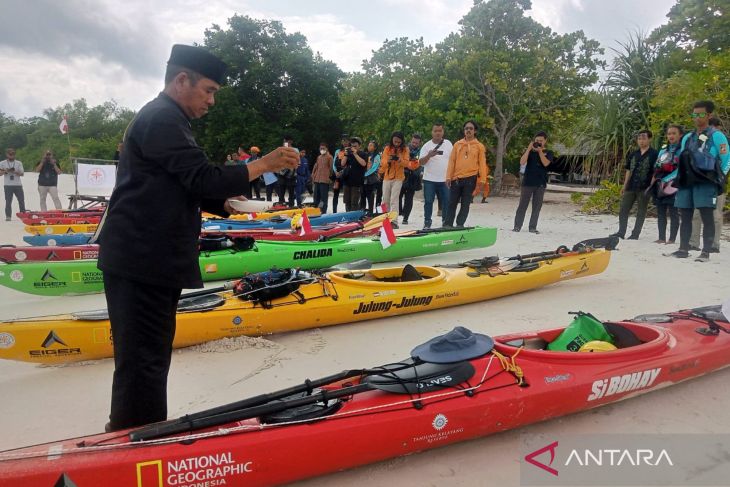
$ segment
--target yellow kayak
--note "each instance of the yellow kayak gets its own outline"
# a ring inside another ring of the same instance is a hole
[[[265,220],[280,216],[283,217],[290,218],[296,215],[299,215],[304,212],[309,216],[319,216],[321,213],[321,209],[314,207],[305,207],[303,208],[296,208],[281,210],[271,210],[262,212],[238,214],[227,217],[228,219],[243,220]]]
[[[24,230],[31,235],[43,235],[79,233],[93,233],[97,230],[98,224],[75,224],[53,225],[47,225],[34,224],[30,225],[25,225]]]
[[[300,273],[298,288],[289,294],[267,302],[244,300],[230,292],[213,293],[180,301],[174,347],[184,347],[226,337],[264,335],[400,315],[482,301],[522,292],[558,282],[598,274],[605,270],[610,260],[610,251],[601,249],[569,254],[552,259],[530,264],[534,269],[519,272],[515,270],[504,272],[501,267],[482,268],[473,264],[463,267],[402,266],[362,271],[334,271],[319,276]],[[113,355],[110,326],[105,309],[100,311],[24,319],[0,323],[0,358],[38,363],[50,364],[109,357]]]

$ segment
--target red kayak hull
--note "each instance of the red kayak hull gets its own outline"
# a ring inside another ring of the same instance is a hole
[[[36,211],[16,212],[17,217],[23,220],[27,219],[32,222],[29,224],[38,223],[38,220],[49,218],[86,218],[95,217],[100,218],[103,213],[103,210],[51,210],[47,211]]]
[[[89,215],[91,216],[79,217],[54,217],[50,216],[33,218],[25,217],[19,218],[25,225],[57,225],[80,224],[97,224],[100,222],[101,216]]]
[[[317,240],[322,237],[353,238],[364,236],[374,235],[379,232],[380,227],[369,229],[362,229],[362,224],[358,222],[319,227],[313,227],[311,232],[301,235],[299,229],[293,231],[287,230],[274,230],[270,229],[250,230],[228,230],[223,233],[231,237],[252,237],[256,240],[287,241],[310,241]],[[221,235],[221,232],[203,232],[203,235]]]
[[[476,371],[469,384],[471,396],[463,390],[445,389],[414,397],[375,390],[351,396],[336,413],[324,418],[283,425],[262,425],[255,419],[231,423],[221,427],[144,443],[129,443],[124,432],[90,436],[0,453],[0,486],[55,485],[63,474],[78,487],[97,486],[102,478],[105,487],[202,485],[253,486],[274,485],[336,471],[483,436],[611,403],[720,369],[730,365],[730,333],[706,337],[695,330],[708,324],[685,313],[674,313],[670,323],[650,324],[627,321],[619,323],[645,343],[604,353],[555,352],[514,348],[505,343],[518,338],[555,339],[562,329],[495,337],[495,349],[506,357],[513,357],[529,387],[518,386],[515,374],[505,371],[492,353],[471,361]],[[423,405],[419,410],[413,406],[416,399]]]
[[[56,261],[66,261],[98,258],[99,248],[97,244],[89,244],[87,245],[65,246],[0,246],[0,261],[12,263],[21,262]]]

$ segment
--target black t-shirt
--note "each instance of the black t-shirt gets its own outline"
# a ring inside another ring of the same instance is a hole
[[[41,186],[57,186],[58,176],[55,170],[55,168],[51,161],[45,161],[39,172],[38,185]]]
[[[639,191],[644,190],[650,185],[655,163],[659,153],[653,148],[649,148],[642,156],[640,148],[629,154],[627,158],[625,168],[631,172],[627,190],[630,191]]]
[[[364,175],[366,171],[366,166],[362,166],[355,158],[354,154],[349,154],[347,157],[347,167],[348,169],[343,177],[343,183],[348,186],[362,186],[364,183]],[[367,161],[368,157],[367,153],[359,150],[357,153],[361,159]]]
[[[538,152],[531,150],[529,154],[522,183],[523,186],[536,187],[546,186],[548,179],[548,172],[547,167],[543,165]],[[549,150],[545,150],[544,153],[546,158],[552,163],[554,159],[554,154]]]

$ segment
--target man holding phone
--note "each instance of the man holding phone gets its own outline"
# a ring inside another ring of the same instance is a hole
[[[0,175],[4,176],[5,211],[6,221],[10,221],[12,212],[12,200],[14,195],[18,200],[20,212],[25,212],[24,194],[21,179],[24,173],[23,163],[15,159],[15,149],[9,147],[6,152],[6,159],[0,162]]]
[[[423,179],[424,201],[424,229],[431,228],[434,200],[437,196],[440,208],[448,208],[448,200],[449,190],[445,182],[449,158],[453,147],[452,143],[444,137],[444,123],[437,122],[432,125],[432,139],[426,142],[421,149],[419,163],[424,168]],[[442,227],[445,219],[442,216]]]

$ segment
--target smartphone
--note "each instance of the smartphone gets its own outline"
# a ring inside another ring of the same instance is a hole
[[[443,155],[443,150],[440,150],[435,153],[438,155]]]

